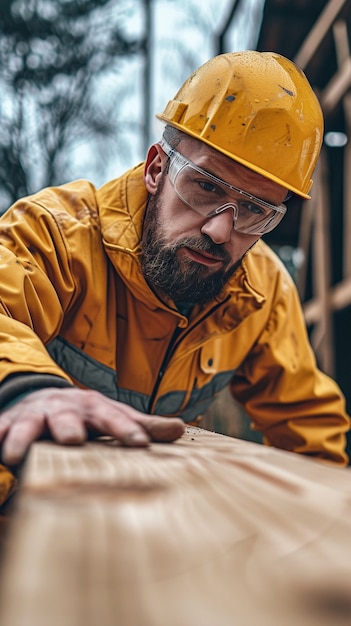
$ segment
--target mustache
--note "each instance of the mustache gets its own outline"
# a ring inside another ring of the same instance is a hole
[[[206,252],[211,255],[212,255],[226,263],[230,263],[230,256],[221,244],[216,244],[210,239],[205,236],[203,237],[190,237],[184,238],[176,242],[172,246],[167,246],[170,251],[175,252],[183,247],[188,247],[194,250],[198,250],[200,252]]]

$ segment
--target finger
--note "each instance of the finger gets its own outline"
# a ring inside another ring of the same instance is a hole
[[[56,442],[65,445],[79,445],[85,442],[87,438],[87,432],[81,417],[74,411],[65,409],[58,414],[57,413],[48,415],[47,420],[47,424],[51,435]]]
[[[118,440],[122,445],[130,447],[147,447],[150,443],[150,437],[142,425],[123,412],[123,408],[119,408],[117,413],[114,406],[110,414],[102,416],[98,414],[91,415],[86,422],[89,427],[94,429],[101,434],[109,435]]]
[[[106,428],[105,434],[107,434],[113,437],[119,441],[123,446],[130,447],[145,447],[149,446],[150,442],[150,438],[147,432],[141,426],[134,422],[128,419],[128,424],[122,425],[115,422],[112,423],[110,427]]]
[[[42,435],[45,427],[45,422],[39,419],[31,420],[27,419],[27,420],[18,421],[12,424],[3,443],[1,454],[2,462],[6,465],[17,465],[24,457],[31,443]]]
[[[150,436],[153,441],[158,442],[172,442],[179,438],[184,434],[186,426],[180,418],[168,418],[157,416],[143,416],[137,420],[141,423]]]
[[[145,446],[149,445],[151,440],[157,442],[171,442],[177,439],[183,435],[185,431],[185,424],[180,418],[167,418],[160,416],[143,415],[137,411],[133,412],[133,418],[130,414],[131,408],[128,407],[129,414],[125,414],[121,405],[118,410],[118,415],[101,418],[92,417],[89,421],[89,425],[104,433],[112,436],[119,440],[124,446]]]

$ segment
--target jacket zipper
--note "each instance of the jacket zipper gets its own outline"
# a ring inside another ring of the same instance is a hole
[[[148,413],[151,414],[152,407],[160,385],[174,346],[179,335],[182,330],[181,328],[177,327],[174,332],[172,336],[164,357],[160,368],[157,377],[152,393],[149,400]]]
[[[148,409],[148,413],[150,414],[160,385],[173,351],[179,336],[183,331],[183,335],[182,340],[190,332],[199,324],[213,313],[228,300],[231,296],[228,296],[225,301],[219,303],[209,311],[206,315],[201,318],[192,326],[184,331],[184,330],[179,327],[176,328],[172,336],[157,376],[157,378],[151,395],[149,400]]]

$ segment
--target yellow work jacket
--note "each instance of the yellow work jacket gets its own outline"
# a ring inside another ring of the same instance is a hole
[[[189,318],[181,314],[172,302],[163,303],[148,286],[143,277],[139,261],[141,232],[147,197],[141,165],[98,189],[86,181],[78,181],[56,188],[48,188],[32,196],[20,200],[0,219],[0,351],[0,382],[11,374],[27,372],[58,375],[83,388],[93,388],[112,398],[131,405],[140,411],[168,416],[180,416],[188,423],[196,423],[218,392],[227,385],[270,445],[345,464],[345,432],[350,427],[342,395],[336,384],[318,369],[308,340],[299,300],[292,279],[272,250],[262,240],[255,244],[221,294],[207,305],[194,307]]]

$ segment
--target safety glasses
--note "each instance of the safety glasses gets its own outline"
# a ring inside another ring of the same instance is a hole
[[[211,217],[229,209],[233,210],[233,228],[240,233],[260,236],[273,230],[279,224],[288,209],[283,203],[279,206],[272,205],[220,179],[197,166],[173,148],[162,138],[159,144],[169,159],[168,177],[178,197],[189,207],[206,218]]]

